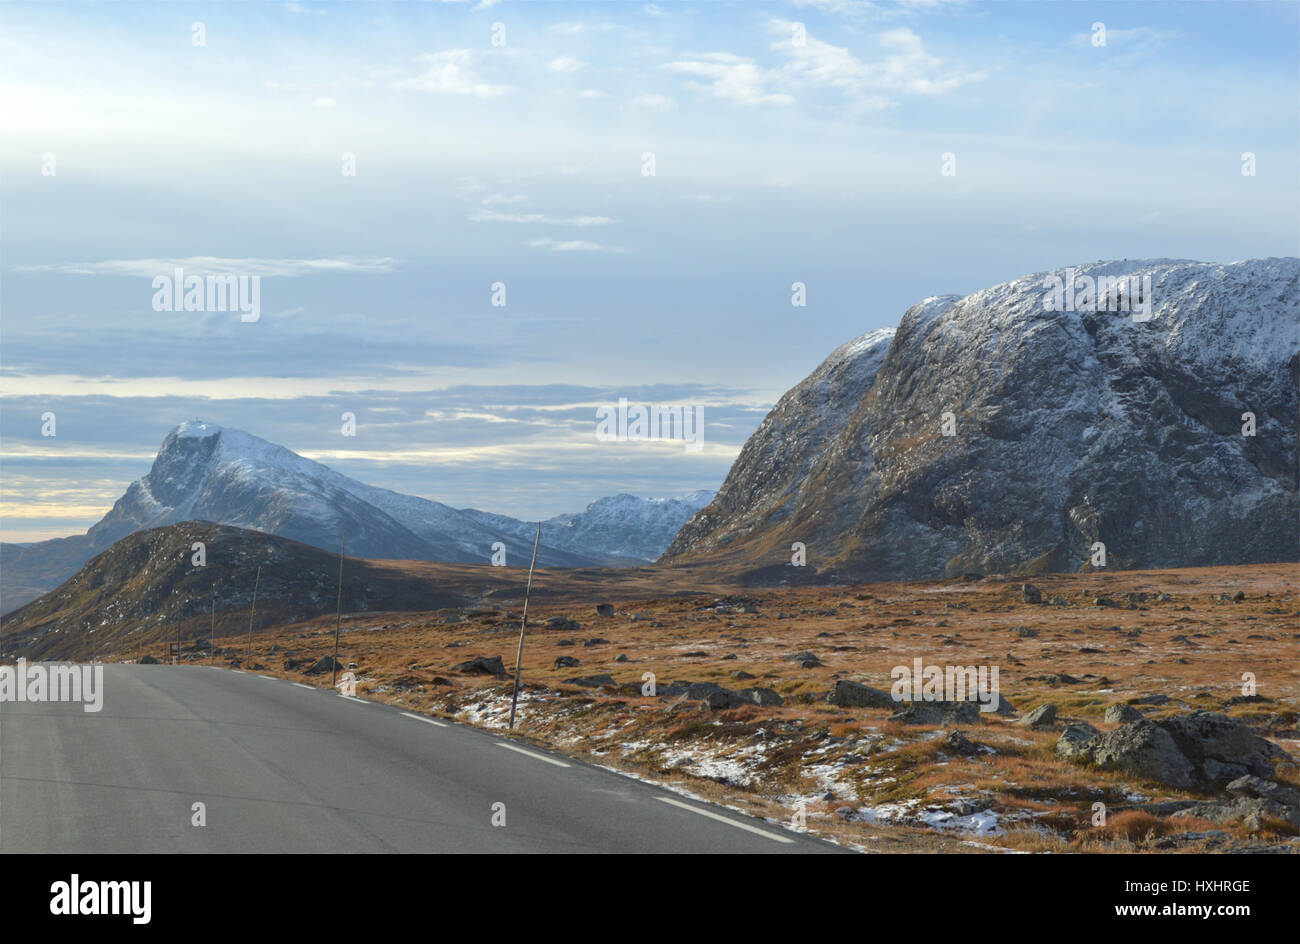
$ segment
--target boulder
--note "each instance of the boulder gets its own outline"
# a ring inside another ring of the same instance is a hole
[[[899,707],[899,703],[895,701],[890,693],[849,680],[838,680],[826,700],[831,704],[843,707],[868,708],[887,708],[894,709]]]
[[[889,720],[899,723],[938,726],[947,726],[957,724],[978,724],[980,720],[979,704],[974,701],[950,702],[936,701],[930,702],[918,701],[910,703],[906,708],[890,716]]]
[[[452,670],[467,674],[480,674],[501,677],[506,676],[501,655],[492,657],[478,657],[452,666]]]
[[[305,670],[305,674],[310,675],[318,675],[337,670],[343,670],[344,667],[342,663],[338,662],[331,656],[325,656],[318,660]]]
[[[1055,749],[1057,755],[1067,759],[1086,757],[1088,747],[1100,733],[1095,727],[1085,723],[1080,723],[1067,726],[1058,740]]]
[[[554,662],[554,668],[558,669],[560,668],[575,667],[580,665],[581,660],[571,656],[563,655],[556,658]]]
[[[1053,704],[1049,703],[1040,706],[1021,718],[1017,723],[1033,727],[1047,727],[1055,723],[1058,708]]]
[[[1112,724],[1119,724],[1142,720],[1144,717],[1141,712],[1128,705],[1120,704],[1112,704],[1105,709],[1104,722]]]
[[[600,603],[596,605],[596,615],[607,618],[615,616],[615,610],[613,605],[608,603]]]
[[[1275,763],[1289,760],[1287,753],[1266,739],[1255,734],[1247,725],[1219,713],[1197,711],[1192,713],[1162,720],[1160,724],[1172,737],[1180,750],[1198,769],[1200,781],[1207,786],[1233,780],[1248,774],[1263,778],[1272,777]]]
[[[575,621],[565,617],[558,616],[547,619],[546,627],[548,630],[569,631],[576,631],[580,629],[580,625]]]
[[[1126,724],[1110,732],[1098,736],[1088,746],[1086,752],[1090,760],[1100,767],[1119,770],[1176,787],[1191,788],[1197,786],[1198,776],[1195,767],[1166,729],[1146,719]]]
[[[981,747],[968,739],[962,730],[954,730],[944,739],[944,749],[951,754],[963,756],[971,756],[981,753]]]
[[[1031,584],[1024,584],[1021,588],[1021,597],[1023,602],[1030,604],[1041,604],[1043,597],[1040,589]]]

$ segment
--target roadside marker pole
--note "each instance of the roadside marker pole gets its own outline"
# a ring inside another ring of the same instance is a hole
[[[250,610],[248,641],[246,650],[245,667],[246,669],[251,661],[251,643],[254,617],[258,588],[260,584],[260,564],[257,570],[255,581],[255,587]]]
[[[338,584],[338,597],[336,615],[336,622],[335,645],[332,668],[332,688],[337,688],[337,676],[341,614],[342,581],[345,550],[345,532],[341,532],[341,543]]]
[[[210,647],[209,652],[209,663],[212,664],[214,658],[215,644],[215,596],[214,594],[211,603]]]
[[[509,729],[513,729],[519,692],[522,663],[522,654],[527,621],[527,613],[535,564],[536,560],[541,531],[541,523],[539,520],[536,538],[531,560],[521,623],[521,628],[517,650],[516,671],[509,723]]]

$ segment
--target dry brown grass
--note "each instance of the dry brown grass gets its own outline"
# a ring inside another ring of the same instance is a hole
[[[1068,764],[1053,751],[1063,724],[1082,720],[1104,730],[1105,707],[1155,694],[1169,697],[1168,705],[1141,707],[1152,718],[1206,707],[1251,722],[1295,755],[1300,683],[1296,564],[1035,577],[1045,599],[1064,597],[1069,606],[1026,605],[1019,599],[1020,580],[934,581],[853,587],[752,589],[691,583],[680,572],[644,568],[609,585],[588,573],[567,583],[555,571],[547,574],[546,593],[532,601],[523,669],[526,696],[519,735],[586,759],[671,783],[774,819],[790,819],[792,797],[810,798],[808,828],[870,849],[975,851],[992,846],[1018,851],[1204,851],[1214,844],[1191,842],[1170,846],[1171,837],[1187,832],[1225,830],[1242,842],[1280,843],[1295,833],[1272,821],[1258,834],[1130,809],[1135,792],[1154,800],[1196,797],[1122,774]],[[494,589],[488,612],[446,625],[453,613],[349,614],[343,622],[341,660],[356,663],[362,694],[424,712],[495,724],[479,710],[509,690],[505,680],[459,674],[450,668],[477,655],[501,655],[512,673],[519,599]],[[998,664],[1002,692],[1022,713],[1048,701],[1058,708],[1058,725],[1040,732],[991,715],[963,728],[970,740],[994,752],[948,757],[939,732],[889,721],[889,710],[836,709],[823,699],[838,677],[889,689],[891,669],[916,657],[933,664]],[[975,841],[923,828],[842,819],[836,810],[904,803],[950,805],[964,798],[984,801],[1001,816],[1002,833]],[[254,639],[253,661],[270,673],[311,682],[286,659],[313,661],[333,651],[333,617],[259,633]],[[710,712],[678,698],[640,696],[645,672],[654,672],[658,684],[712,681],[729,688],[768,687],[782,694],[784,706]],[[1146,592],[1172,596],[1131,609],[1093,606],[1092,599]],[[1240,691],[1242,672],[1253,672],[1266,702],[1224,705]],[[755,601],[758,613],[718,612],[709,605],[727,593]],[[568,684],[567,678],[611,674],[617,687],[596,689]],[[739,757],[754,776],[745,784],[728,777],[726,761]],[[579,620],[577,631],[547,631],[544,621],[557,615]],[[1112,810],[1106,827],[1091,827],[1091,804],[1101,801]],[[811,650],[823,664],[805,669],[789,655]],[[217,640],[220,648],[242,656],[243,636]],[[593,604],[615,601],[617,617],[598,618]],[[563,654],[582,660],[577,667],[555,668]],[[1038,635],[1021,638],[1016,626],[1031,627]],[[1280,771],[1281,779],[1296,783],[1294,768]],[[821,800],[831,773],[833,799]],[[1240,589],[1243,602],[1222,602]]]

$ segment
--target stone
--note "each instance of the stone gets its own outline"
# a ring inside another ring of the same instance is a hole
[[[1107,723],[1118,724],[1141,720],[1145,717],[1136,709],[1128,705],[1118,704],[1112,704],[1106,708],[1103,720]]]
[[[1049,703],[1040,706],[1030,712],[1018,721],[1019,724],[1034,727],[1044,727],[1051,726],[1056,721],[1057,709],[1054,704]]]
[[[452,670],[466,674],[477,674],[492,675],[498,677],[505,677],[505,672],[501,655],[491,657],[478,657],[452,666]]]
[[[882,708],[897,709],[900,703],[895,701],[890,693],[849,680],[837,680],[833,689],[827,696],[827,702],[842,707],[867,708]]]

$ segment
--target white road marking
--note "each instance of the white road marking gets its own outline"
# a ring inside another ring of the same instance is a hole
[[[298,687],[306,689],[315,691],[317,686],[314,686],[302,683],[292,682],[292,684]]]
[[[442,722],[426,717],[420,715],[407,712],[400,712],[403,716],[427,723],[439,727],[448,727],[446,723]]]
[[[274,677],[258,674],[258,677],[261,678],[269,680],[275,680]]]
[[[535,752],[524,749],[509,743],[501,742],[497,742],[499,746],[553,765],[566,768],[570,765]]]
[[[656,799],[680,808],[727,824],[756,834],[777,842],[789,844],[794,843],[793,839],[775,834],[746,823],[741,822],[667,797],[660,796]]]
[[[377,705],[378,703],[341,693],[338,696],[355,702],[370,705]]]

